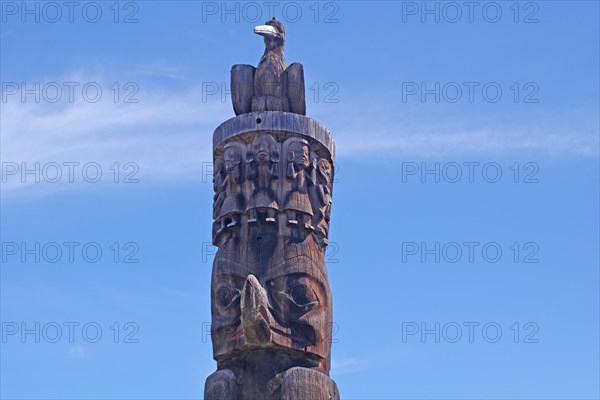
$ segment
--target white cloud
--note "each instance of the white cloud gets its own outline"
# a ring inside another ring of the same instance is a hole
[[[516,153],[526,152],[536,157],[581,157],[598,156],[599,146],[597,112],[587,109],[576,109],[566,116],[548,109],[533,111],[527,109],[511,115],[506,109],[491,110],[486,108],[458,109],[453,113],[444,108],[425,105],[408,107],[398,110],[383,101],[360,106],[350,105],[322,108],[319,117],[333,132],[337,154],[349,157],[369,153],[392,157],[405,156],[436,158],[448,156],[480,156],[514,157]]]
[[[139,178],[145,181],[184,180],[198,181],[202,174],[202,163],[211,163],[212,133],[217,126],[234,115],[230,104],[215,99],[211,102],[203,101],[201,87],[191,87],[184,91],[140,90],[138,104],[116,103],[112,101],[112,92],[108,89],[100,102],[92,103],[82,101],[56,103],[21,103],[16,96],[2,104],[1,139],[1,154],[4,169],[7,162],[20,163],[25,162],[30,169],[37,161],[43,166],[50,162],[99,163],[107,177],[113,177],[109,167],[116,163],[134,162],[139,168]],[[324,115],[318,116],[334,133],[338,155],[352,157],[372,153],[392,156],[440,157],[450,155],[465,155],[482,154],[506,155],[518,151],[528,151],[546,154],[589,156],[598,156],[598,137],[587,133],[524,129],[512,130],[492,125],[483,129],[463,128],[432,122],[425,126],[409,126],[373,106],[376,113],[367,112],[372,118],[368,121],[352,107],[342,107],[331,110],[314,110]],[[25,185],[18,174],[8,177],[2,185],[4,194],[33,186],[33,176],[27,176]],[[76,74],[63,81],[99,82],[99,79],[82,79],[83,74]],[[46,185],[46,193],[64,189],[61,185]],[[68,168],[64,167],[61,182],[66,179]]]
[[[154,92],[140,98],[137,104],[116,103],[103,99],[96,103],[81,101],[63,104],[8,102],[3,104],[1,126],[1,152],[3,168],[9,163],[26,163],[27,168],[34,168],[36,161],[43,167],[52,161],[60,165],[64,176],[61,181],[68,181],[68,168],[63,162],[98,163],[105,174],[112,176],[109,167],[115,163],[133,162],[139,166],[139,175],[145,179],[199,179],[203,162],[210,162],[212,158],[212,132],[220,123],[233,116],[233,112],[227,104],[202,102],[201,90],[193,88],[184,93]],[[35,180],[34,175],[26,176],[24,185],[20,174],[7,176],[3,186],[3,192],[17,190],[31,185]]]
[[[401,128],[397,131],[389,130],[379,134],[362,137],[362,131],[353,130],[345,133],[336,139],[336,148],[339,155],[346,155],[350,156],[360,152],[371,152],[386,153],[393,152],[397,154],[425,157],[440,157],[452,155],[481,154],[494,154],[505,155],[519,151],[525,151],[548,154],[561,155],[577,155],[592,156],[598,154],[598,139],[590,135],[571,133],[535,133],[508,131],[495,128],[489,128],[480,130],[457,132],[448,131],[436,133],[426,133],[404,132]]]
[[[157,59],[150,63],[139,64],[139,65],[133,67],[134,73],[143,76],[147,76],[165,78],[180,80],[186,80],[189,75],[189,69],[183,66],[175,65],[171,62],[163,59]]]
[[[73,344],[69,346],[68,352],[69,356],[73,359],[83,359],[87,357],[88,353],[87,349],[83,346],[79,344]]]
[[[347,358],[337,359],[333,358],[331,362],[331,369],[335,374],[340,375],[357,372],[368,369],[368,364],[367,366],[365,362],[355,358]]]
[[[378,353],[380,354],[370,356],[350,357],[333,357],[331,361],[331,372],[333,376],[357,373],[360,372],[380,368],[384,368],[391,363],[395,363],[397,359],[391,355],[394,353]]]

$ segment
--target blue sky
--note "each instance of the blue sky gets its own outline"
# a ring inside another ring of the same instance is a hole
[[[274,2],[275,15],[287,25],[286,61],[303,63],[308,93],[307,114],[325,124],[335,136],[337,154],[328,268],[333,292],[335,326],[331,373],[344,399],[598,399],[599,392],[599,2],[592,1],[475,2],[471,11],[461,2]],[[216,368],[206,330],[210,321],[210,295],[212,185],[210,181],[212,131],[234,115],[226,90],[232,64],[257,64],[265,47],[251,29],[272,17],[265,2],[235,3],[183,1],[76,2],[72,14],[60,3],[30,2],[27,15],[23,3],[1,1],[1,81],[2,233],[0,397],[10,399],[201,399],[204,379]]]

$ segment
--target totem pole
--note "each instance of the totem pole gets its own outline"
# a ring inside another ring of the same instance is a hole
[[[204,390],[205,400],[249,399],[254,400],[339,399],[338,387],[329,376],[332,326],[332,298],[325,261],[330,217],[334,166],[334,144],[330,132],[318,122],[306,117],[303,65],[296,63],[286,67],[283,52],[285,33],[284,25],[274,18],[253,30],[263,37],[266,48],[257,68],[249,65],[234,65],[231,72],[232,101],[236,116],[218,127],[213,136],[214,177],[213,242],[218,248],[213,264],[211,288],[212,341],[217,370],[207,378]]]

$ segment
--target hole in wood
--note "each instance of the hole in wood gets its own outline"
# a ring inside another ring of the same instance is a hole
[[[257,124],[260,124],[262,122],[261,118],[257,118],[256,121]]]

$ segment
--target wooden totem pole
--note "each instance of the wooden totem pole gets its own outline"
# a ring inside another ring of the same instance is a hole
[[[246,65],[234,65],[231,72],[232,101],[236,116],[218,127],[213,136],[214,177],[213,242],[219,248],[214,260],[211,287],[212,341],[217,370],[207,378],[204,391],[205,399],[296,400],[340,399],[335,382],[329,377],[332,324],[332,299],[324,255],[327,247],[334,171],[334,144],[330,132],[318,122],[306,117],[303,66],[297,62],[286,67],[283,52],[285,33],[283,24],[274,18],[253,31],[263,37],[266,49],[257,67]]]

